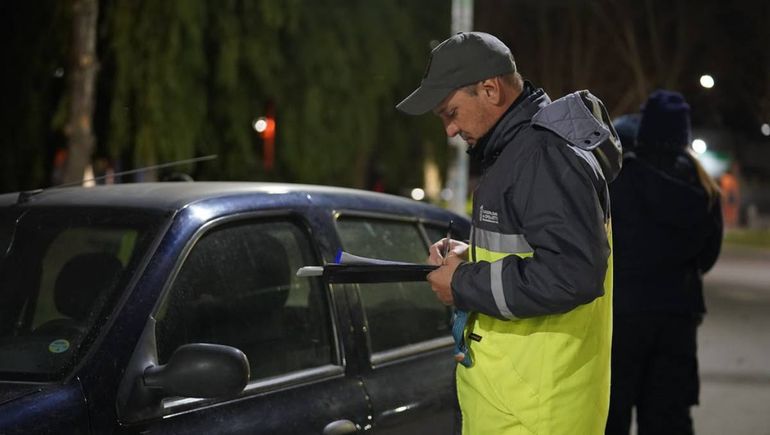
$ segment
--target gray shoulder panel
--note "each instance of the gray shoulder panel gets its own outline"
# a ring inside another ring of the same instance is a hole
[[[583,101],[581,95],[584,91],[578,91],[565,96],[544,107],[533,116],[532,124],[548,129],[575,146],[585,150],[591,150],[599,145],[611,135],[610,131],[596,118]]]
[[[591,152],[594,162],[588,161],[594,169],[597,161],[607,183],[611,182],[618,174],[622,166],[622,148],[607,111],[602,101],[585,89],[565,96],[544,107],[533,116],[532,124],[551,131],[572,145],[574,150],[578,149]]]

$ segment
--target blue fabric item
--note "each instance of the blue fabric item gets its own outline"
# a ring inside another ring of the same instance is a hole
[[[455,308],[452,317],[452,334],[455,342],[454,351],[455,360],[464,366],[469,367],[472,365],[472,361],[468,347],[465,341],[464,332],[468,319],[468,312],[466,311]]]
[[[682,95],[677,92],[659,89],[650,94],[647,100],[641,109],[642,117],[637,135],[637,146],[642,147],[676,149],[684,149],[691,143],[690,107]]]

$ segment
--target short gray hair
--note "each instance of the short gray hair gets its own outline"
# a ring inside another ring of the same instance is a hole
[[[496,77],[501,79],[505,84],[510,86],[520,92],[523,88],[523,79],[520,73],[515,71],[510,73],[497,76]],[[481,81],[461,87],[460,89],[468,94],[473,96],[477,95],[477,86]]]

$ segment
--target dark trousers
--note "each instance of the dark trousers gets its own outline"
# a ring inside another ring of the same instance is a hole
[[[698,403],[699,387],[696,347],[696,333],[700,318],[693,315],[628,315],[614,313],[610,408],[606,431],[607,435],[628,435],[630,428],[632,409],[636,407],[638,435],[690,435],[694,433],[689,408]]]

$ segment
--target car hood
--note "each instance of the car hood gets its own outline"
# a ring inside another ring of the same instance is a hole
[[[0,382],[0,405],[43,390],[44,386],[40,384],[10,383],[8,382]]]
[[[0,432],[24,434],[29,433],[86,433],[88,427],[88,411],[79,380],[76,378],[66,384],[52,383],[30,383],[0,382]]]

